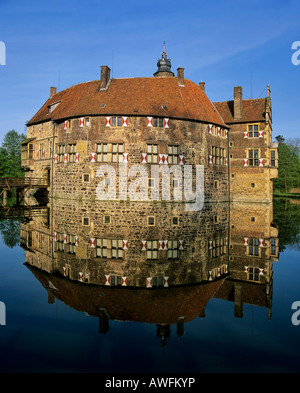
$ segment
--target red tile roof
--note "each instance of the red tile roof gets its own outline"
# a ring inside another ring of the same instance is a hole
[[[184,316],[184,322],[188,322],[199,316],[200,311],[202,311],[216,292],[224,283],[225,278],[210,282],[204,282],[197,285],[188,285],[175,287],[150,289],[144,288],[131,288],[115,286],[110,287],[86,284],[70,280],[54,274],[50,274],[44,271],[26,263],[27,268],[31,271],[44,287],[49,288],[49,280],[58,291],[52,292],[56,297],[70,307],[76,310],[88,313],[90,315],[99,316],[99,308],[105,308],[112,320],[141,322],[150,323],[161,323],[172,324],[177,323],[180,316]],[[103,296],[98,296],[100,292]]]
[[[35,124],[49,120],[58,121],[65,119],[89,115],[132,115],[164,117],[186,119],[206,122],[216,124],[226,127],[220,115],[203,90],[196,84],[186,79],[184,80],[185,86],[183,87],[179,86],[178,81],[176,77],[161,78],[155,77],[144,78],[134,78],[112,79],[108,89],[104,91],[99,91],[100,80],[82,83],[71,87],[55,94],[52,98],[48,99],[38,112],[29,120],[28,125]],[[49,106],[61,100],[59,105],[54,109],[52,113],[48,113]],[[101,104],[106,104],[102,108]],[[163,109],[164,104],[167,108]]]
[[[214,104],[226,124],[234,123],[260,121],[265,121],[266,102],[266,98],[260,98],[258,99],[247,99],[242,101],[243,109],[242,115],[242,119],[236,120],[234,118],[233,108],[235,106],[233,105],[234,101],[216,102]]]

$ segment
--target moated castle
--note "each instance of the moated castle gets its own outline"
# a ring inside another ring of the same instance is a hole
[[[234,87],[234,100],[212,103],[206,95],[204,81],[197,84],[184,78],[184,68],[178,68],[176,77],[171,70],[171,63],[164,49],[157,64],[158,68],[153,77],[111,78],[109,66],[102,66],[100,79],[78,84],[59,92],[54,87],[50,87],[50,97],[27,124],[27,138],[22,144],[22,165],[27,177],[44,179],[49,185],[48,196],[86,200],[95,199],[99,178],[96,173],[100,165],[106,164],[117,167],[120,163],[127,164],[128,172],[133,165],[171,167],[175,165],[179,167],[200,165],[204,167],[204,201],[225,201],[272,202],[273,179],[277,177],[278,159],[277,144],[272,142],[272,111],[269,85],[267,89],[267,97],[256,99],[243,99],[241,87]],[[150,172],[146,185],[149,192],[157,185]],[[171,178],[171,200],[178,186],[175,178]]]

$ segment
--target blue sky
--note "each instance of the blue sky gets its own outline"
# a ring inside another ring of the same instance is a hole
[[[266,86],[270,84],[273,110],[273,136],[281,134],[288,138],[300,137],[298,115],[300,111],[300,66],[292,65],[292,43],[300,40],[300,1],[283,0],[238,1],[150,0],[70,1],[0,0],[0,40],[6,44],[6,65],[0,65],[0,144],[6,132],[13,129],[20,133],[25,131],[25,124],[49,97],[50,86],[56,86],[60,91],[74,84],[100,78],[100,65],[109,65],[114,78],[151,76],[157,70],[156,63],[163,49],[163,41],[166,40],[166,51],[171,59],[173,73],[179,66],[185,68],[185,77],[195,82],[205,81],[207,95],[213,101],[224,101],[233,98],[233,86],[242,85],[244,98],[266,97]]]

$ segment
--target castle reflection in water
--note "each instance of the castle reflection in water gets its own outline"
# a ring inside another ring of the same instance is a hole
[[[271,203],[216,203],[208,204],[199,212],[186,212],[183,203],[127,202],[75,202],[64,200],[53,200],[45,207],[21,224],[21,245],[26,251],[26,266],[40,282],[48,293],[48,302],[53,303],[57,299],[74,309],[99,319],[99,333],[106,333],[109,329],[109,320],[144,322],[157,325],[157,334],[164,339],[168,336],[171,325],[176,324],[179,337],[184,334],[184,324],[200,316],[205,317],[205,308],[212,297],[234,303],[234,317],[242,318],[244,303],[266,308],[271,319],[272,299],[273,263],[279,260],[278,229],[272,225],[273,207]]]

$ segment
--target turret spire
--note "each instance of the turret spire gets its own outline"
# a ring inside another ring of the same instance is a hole
[[[171,70],[171,60],[169,59],[168,58],[165,47],[165,40],[163,46],[163,51],[161,54],[161,59],[158,59],[157,64],[158,69],[154,74],[155,77],[167,77],[174,76],[173,72]]]

